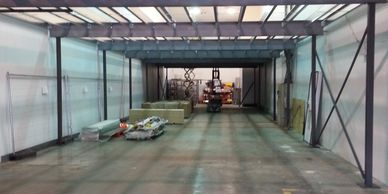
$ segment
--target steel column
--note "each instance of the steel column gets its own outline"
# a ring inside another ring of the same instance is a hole
[[[129,58],[129,108],[132,109],[132,92],[133,94],[132,90],[133,86],[132,88],[132,58]]]
[[[259,107],[260,105],[260,98],[258,104],[257,102],[257,93],[256,95],[257,91],[256,76],[256,69],[258,68],[253,68],[253,80],[254,96],[254,104]],[[258,85],[259,86],[258,90],[260,91],[260,81]],[[260,66],[258,67],[259,69],[259,75],[260,73]]]
[[[314,34],[312,37],[311,56],[311,78],[312,76],[311,83],[311,140],[310,142],[313,147],[316,147],[317,143],[316,137],[317,135],[316,122],[316,37]]]
[[[160,70],[158,65],[157,68],[157,99],[160,100]]]
[[[375,4],[371,2],[368,6],[367,32],[367,45],[366,68],[366,87],[365,110],[365,176],[364,183],[366,187],[373,187],[373,128],[374,94],[374,70],[375,38]]]
[[[165,91],[166,89],[165,94],[166,95],[165,99],[168,100],[169,96],[169,92],[168,77],[168,68],[165,68],[166,72],[165,78],[166,86]]]
[[[274,58],[273,61],[273,119],[274,121],[278,120],[276,118],[276,58]]]
[[[56,70],[57,93],[57,139],[57,144],[63,144],[63,137],[62,130],[63,132],[62,125],[62,64],[61,45],[61,38],[56,38],[56,61],[57,65]]]
[[[146,73],[145,78],[146,84],[145,82],[146,86],[146,101],[149,101],[149,82],[148,78],[149,80],[148,75],[148,65],[146,62],[145,67],[145,72],[146,70],[145,75]]]
[[[104,120],[107,120],[108,116],[107,105],[107,63],[106,54],[106,50],[103,50],[103,87],[104,103]]]

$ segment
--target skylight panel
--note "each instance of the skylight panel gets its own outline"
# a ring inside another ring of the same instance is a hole
[[[182,40],[182,38],[180,37],[165,37],[165,39],[170,40]]]
[[[206,37],[201,37],[202,40],[218,40],[218,37],[208,37],[204,36]]]
[[[55,15],[47,12],[35,12],[31,13],[26,13],[24,14],[29,15],[44,21],[51,24],[70,23],[69,22],[69,21]]]
[[[116,23],[118,22],[97,8],[93,7],[82,8],[76,7],[72,7],[71,9],[94,21],[98,23]]]
[[[337,13],[329,18],[327,19],[330,20],[334,20],[338,18],[351,11],[360,5],[361,4],[351,4],[345,7],[345,8],[341,10]]]
[[[145,37],[129,37],[130,40],[134,41],[138,41],[149,40]]]
[[[10,10],[6,7],[0,7],[0,10]]]
[[[249,40],[255,38],[252,36],[239,36],[238,39],[241,40]]]
[[[36,7],[10,7],[14,10],[38,10],[38,8]]]
[[[45,10],[55,10],[58,8],[54,7],[40,7],[40,9]]]
[[[103,42],[109,41],[112,39],[108,37],[94,37],[95,40]]]
[[[133,23],[142,23],[142,21],[136,16],[127,9],[128,8],[122,7],[113,7],[114,11],[115,10],[128,20]]]
[[[285,6],[283,5],[278,5],[275,9],[271,16],[270,15],[269,21],[282,21],[285,17],[286,13],[285,10]]]
[[[252,22],[263,21],[267,15],[268,15],[271,10],[273,6],[247,6],[245,10],[245,12],[243,17],[243,21],[246,22]]]
[[[121,16],[109,8],[107,7],[100,7],[99,9],[104,12],[111,17],[117,20],[118,22],[125,23],[128,21],[126,20]]]
[[[78,13],[79,12],[72,11],[71,14],[89,23],[94,23],[94,21]]]
[[[178,22],[190,22],[190,20],[184,8],[182,7],[165,7],[165,8],[171,16],[173,20],[173,21]]]
[[[152,7],[140,7],[139,9],[148,17],[151,22],[156,23],[165,23],[166,21],[156,8]]]
[[[56,13],[52,13],[54,14],[69,21],[73,23],[84,23],[84,21],[68,13],[64,12],[54,12]]]
[[[189,11],[190,16],[194,22],[215,22],[214,14],[214,10],[213,7],[187,7],[188,13]]]
[[[239,18],[240,10],[241,7],[239,6],[219,6],[215,9],[217,9],[217,15],[218,21],[223,22],[237,22]]]
[[[267,39],[269,37],[267,36],[256,36],[255,40],[256,39]]]
[[[328,11],[336,5],[331,4],[327,4],[325,5],[309,5],[293,19],[296,20],[308,20],[310,21],[315,20],[317,19]]]

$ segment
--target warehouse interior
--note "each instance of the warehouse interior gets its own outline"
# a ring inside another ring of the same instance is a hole
[[[0,0],[0,102],[2,110],[0,114],[0,193],[282,193],[388,193],[388,123],[385,117],[388,113],[387,63],[388,55],[388,5],[386,0],[248,0],[244,1],[222,0],[205,1],[173,0],[156,1],[148,0],[83,1],[71,0],[64,1]],[[161,116],[163,131],[156,137],[141,141],[130,140],[126,135],[146,116]],[[84,131],[107,123],[112,124],[114,130],[106,140],[91,141],[94,137]]]

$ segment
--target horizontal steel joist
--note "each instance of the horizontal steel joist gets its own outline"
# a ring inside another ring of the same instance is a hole
[[[307,0],[243,0],[239,1],[233,0],[169,0],[161,0],[157,1],[153,0],[89,0],[85,1],[75,0],[65,0],[61,1],[57,0],[2,0],[0,3],[0,7],[116,7],[114,6],[123,7],[130,7],[153,6],[235,6],[258,5],[291,5],[314,4],[341,4],[364,3],[381,3],[386,1],[384,0]]]
[[[142,23],[130,24],[126,23],[112,24],[72,24],[54,25],[50,27],[50,35],[53,37],[188,37],[205,36],[210,37],[225,36],[229,37],[240,36],[298,36],[319,35],[323,35],[323,28],[320,21],[311,22],[309,21],[300,21],[282,22],[272,21],[270,22],[245,22],[240,24],[228,22],[218,23],[170,23],[172,24],[162,23],[146,24]]]
[[[125,52],[126,56],[131,58],[148,59],[162,59],[166,58],[173,59],[199,59],[204,58],[204,59],[208,58],[241,59],[251,59],[268,58],[279,57],[281,51],[271,50],[266,50],[264,51],[129,51]]]
[[[216,41],[218,40],[188,41],[181,41],[176,40],[170,41],[116,41],[100,43],[99,45],[99,49],[102,50],[127,51],[152,50],[164,51],[165,50],[169,51],[176,50],[189,50],[193,51],[198,50],[239,50],[268,50],[273,49],[277,50],[294,49],[296,44],[295,44],[294,40],[256,40],[252,41],[246,40],[240,40],[236,41],[230,40]]]

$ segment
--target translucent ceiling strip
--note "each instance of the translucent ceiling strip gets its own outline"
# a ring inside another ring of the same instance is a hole
[[[54,14],[69,21],[73,23],[84,23],[84,21],[68,13],[62,12],[54,12],[56,13],[52,13]]]
[[[34,17],[29,16],[22,13],[4,13],[2,14],[6,15],[22,20],[27,22],[36,23],[44,23],[44,21],[36,18]]]
[[[36,18],[40,19],[48,23],[53,24],[69,23],[69,21],[57,16],[47,12],[36,12],[32,13],[24,13],[27,15],[32,16]]]
[[[94,21],[78,13],[79,12],[72,11],[71,14],[89,23],[94,23]]]
[[[143,40],[147,40],[147,38],[143,37],[129,37],[130,40],[136,41]]]
[[[142,21],[136,16],[126,8],[124,7],[114,7],[112,8],[116,11],[131,22],[134,23],[142,23]]]
[[[334,20],[342,16],[351,11],[360,5],[361,4],[351,4],[347,6],[343,9],[341,10],[340,11],[329,18],[327,19],[330,20]]]
[[[269,37],[267,36],[256,36],[255,40],[256,39],[267,39]]]
[[[14,10],[38,10],[38,8],[36,7],[10,7]]]
[[[239,36],[238,39],[243,40],[249,40],[255,38],[252,36]]]
[[[165,37],[165,39],[170,40],[182,40],[182,38],[180,37]]]
[[[202,40],[218,40],[218,37],[201,37]]]
[[[94,39],[102,42],[109,41],[111,41],[111,38],[105,37],[95,37]]]
[[[247,6],[245,10],[245,12],[243,18],[243,22],[248,22],[263,21],[267,15],[268,15],[271,10],[273,6]]]
[[[285,10],[285,6],[283,5],[278,5],[270,17],[268,21],[283,21],[285,17],[286,13]]]
[[[173,21],[178,22],[190,22],[190,20],[184,8],[185,7],[165,7],[165,8],[171,16],[173,20]]]
[[[8,8],[4,7],[0,7],[0,10],[10,10]]]
[[[324,14],[335,6],[334,4],[327,4],[323,5],[309,5],[301,12],[293,19],[295,20],[314,20],[318,18]]]
[[[160,7],[157,7],[157,9],[159,12],[167,22],[172,22],[172,19],[168,12],[164,9]]]
[[[155,7],[140,7],[139,9],[147,16],[152,23],[165,23],[166,21],[163,17]]]
[[[218,21],[221,22],[237,22],[239,18],[241,7],[239,6],[218,6],[217,8],[216,6],[218,17]]]
[[[107,7],[99,7],[99,9],[111,17],[115,19],[119,22],[124,23],[128,21],[114,11]]]
[[[58,8],[54,7],[40,7],[40,9],[45,10],[54,10]]]
[[[156,40],[166,40],[162,37],[155,37]]]
[[[75,11],[98,23],[117,23],[117,21],[103,12],[97,8],[93,7],[82,8],[76,7],[71,7],[71,9]]]
[[[195,22],[215,22],[214,11],[213,7],[187,7],[188,13],[189,11],[190,16],[193,20]]]

